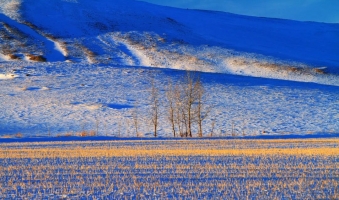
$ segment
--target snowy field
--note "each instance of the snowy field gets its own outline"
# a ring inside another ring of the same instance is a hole
[[[135,140],[73,142],[15,143],[0,143],[0,198],[5,199],[27,198],[34,199],[202,199],[338,199],[339,190],[338,179],[339,172],[338,165],[338,139],[266,140],[198,140],[151,140],[147,141]]]
[[[160,89],[161,95],[165,96],[164,92],[169,80],[176,82],[181,80],[186,74],[182,71],[166,70],[138,67],[79,64],[34,64],[20,67],[12,64],[0,69],[4,75],[11,73],[17,78],[10,76],[1,81],[0,98],[2,108],[0,112],[1,120],[0,132],[4,135],[20,132],[28,136],[43,136],[80,132],[84,130],[95,130],[98,123],[99,135],[136,136],[133,126],[133,112],[137,110],[140,122],[140,132],[147,136],[152,136],[152,127],[150,120],[150,76],[155,77],[156,84]],[[222,74],[202,73],[201,78],[206,90],[207,104],[214,105],[212,112],[205,122],[205,131],[204,136],[208,136],[211,131],[212,122],[215,121],[214,136],[230,136],[233,122],[237,135],[242,136],[243,132],[247,135],[296,134],[307,134],[323,132],[330,133],[337,133],[339,129],[339,88],[334,86],[256,78]],[[159,132],[161,136],[171,136],[171,129],[168,117],[166,98],[163,98],[161,104],[161,113],[159,125]]]
[[[159,127],[159,136],[171,136],[171,128],[168,119],[168,109],[165,94],[169,83],[179,83],[185,75],[185,70],[202,72],[201,79],[206,91],[206,105],[213,107],[209,117],[204,121],[204,136],[229,136],[232,132],[239,136],[295,134],[339,133],[339,59],[338,24],[332,24],[249,17],[219,12],[180,9],[158,6],[143,2],[131,0],[98,1],[56,0],[51,1],[39,0],[5,0],[0,3],[0,137],[12,137],[19,132],[25,136],[73,135],[82,131],[98,130],[99,135],[133,137],[137,135],[133,127],[133,114],[138,113],[139,127],[138,136],[152,136],[152,129],[150,115],[150,80],[153,76],[157,86],[161,92],[161,105]],[[195,137],[198,130],[193,129]]]

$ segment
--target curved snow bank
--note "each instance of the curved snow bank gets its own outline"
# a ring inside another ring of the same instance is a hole
[[[311,82],[328,85],[332,85],[339,86],[339,77],[334,74],[330,74],[327,72],[326,67],[318,67],[318,68],[297,63],[280,63],[276,61],[268,60],[253,59],[244,57],[229,57],[224,60],[224,64],[225,70],[231,74],[248,76],[268,78],[296,81],[305,82]]]
[[[289,61],[285,61],[270,57],[254,53],[248,53],[240,52],[224,48],[205,45],[199,46],[195,46],[188,44],[182,44],[177,41],[167,41],[162,37],[156,34],[148,33],[141,34],[136,32],[131,32],[126,34],[116,33],[112,37],[117,41],[125,45],[139,62],[135,62],[135,65],[186,70],[228,74],[266,78],[304,82],[312,82],[321,84],[339,86],[339,78],[337,74],[331,74],[329,70],[325,67],[312,66],[301,63]]]

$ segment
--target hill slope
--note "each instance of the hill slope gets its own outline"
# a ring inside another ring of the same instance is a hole
[[[179,9],[159,6],[132,0],[99,0],[94,2],[89,0],[54,0],[50,1],[40,0],[7,0],[0,3],[1,10],[0,19],[2,27],[1,32],[2,38],[11,38],[11,40],[2,40],[0,44],[2,48],[1,54],[20,59],[29,60],[28,54],[36,54],[45,56],[48,61],[84,62],[139,66],[146,66],[223,73],[311,82],[334,85],[339,85],[337,80],[339,61],[339,24],[330,24],[250,17],[219,12]]]

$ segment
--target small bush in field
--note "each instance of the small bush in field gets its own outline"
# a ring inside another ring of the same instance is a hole
[[[70,137],[74,134],[70,133],[67,133],[63,136],[68,137]]]
[[[15,134],[15,137],[18,138],[22,138],[23,137],[22,133],[18,132],[19,133]]]
[[[91,131],[87,132],[89,131],[81,131],[81,132],[76,135],[79,135],[81,137],[96,136],[96,131],[92,130]]]
[[[79,133],[80,138],[81,137],[85,137],[89,135],[90,134],[86,131],[83,131]]]
[[[96,136],[96,132],[92,130],[89,132],[89,136]]]

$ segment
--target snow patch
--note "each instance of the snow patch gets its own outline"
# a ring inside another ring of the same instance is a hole
[[[54,49],[59,52],[65,57],[68,56],[68,52],[64,49],[60,43],[60,42],[55,41],[53,40],[49,40],[52,41],[54,44]]]
[[[9,57],[4,55],[0,53],[0,62],[3,61],[8,61],[9,59]]]
[[[45,86],[43,86],[40,90],[44,91],[49,90],[50,90],[50,88]]]
[[[99,109],[103,107],[103,105],[102,104],[94,103],[74,103],[72,104],[71,104],[76,110],[81,109],[89,110],[94,111]]]
[[[12,74],[0,74],[0,80],[8,80],[13,79],[17,77],[18,77],[18,75]]]

